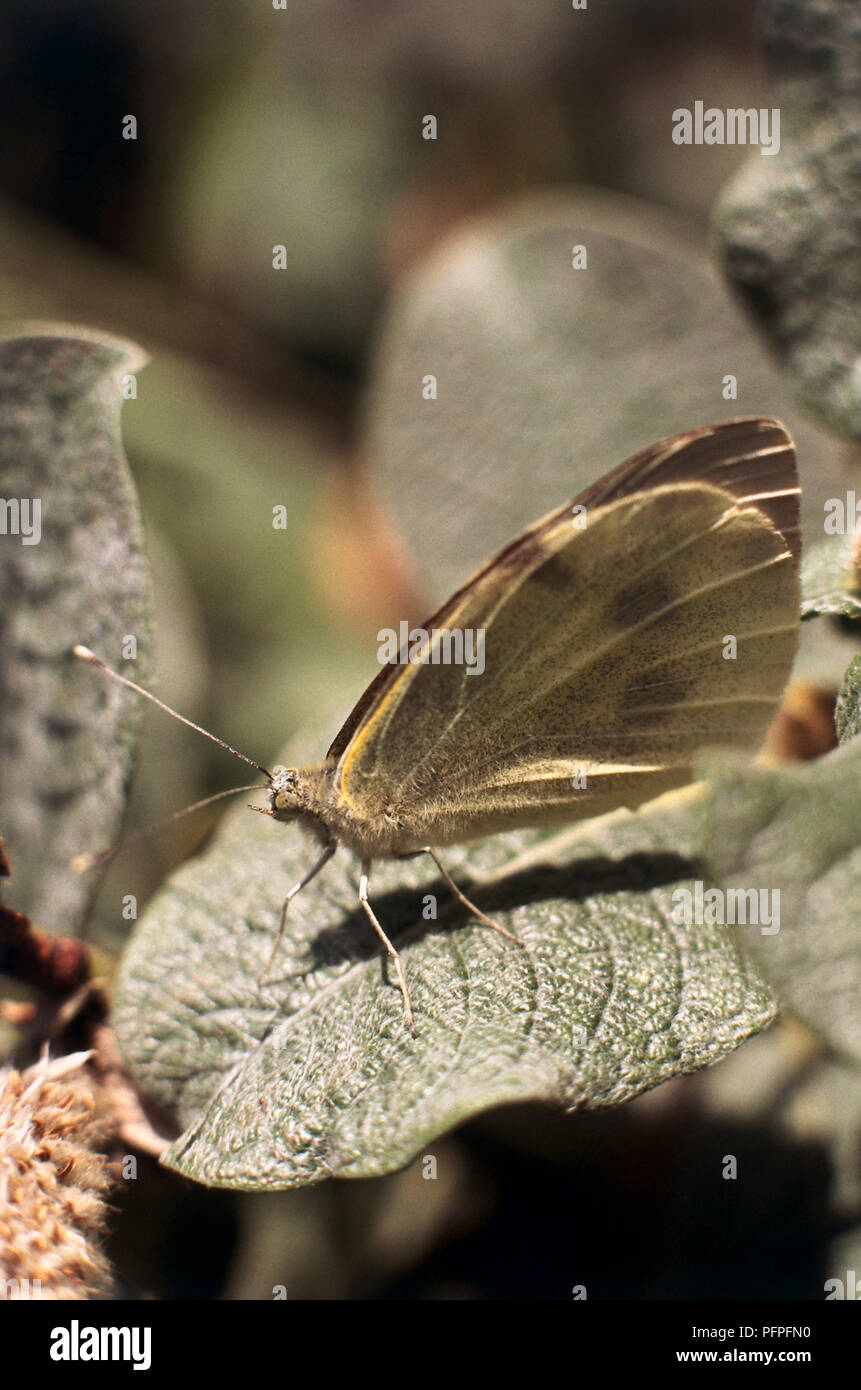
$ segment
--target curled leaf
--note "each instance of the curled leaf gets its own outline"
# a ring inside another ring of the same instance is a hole
[[[69,868],[70,857],[113,839],[125,804],[135,745],[139,711],[120,689],[109,689],[70,654],[75,643],[84,643],[114,662],[121,660],[123,637],[136,638],[143,668],[147,652],[149,588],[139,511],[120,436],[121,379],[144,365],[144,356],[132,344],[74,329],[37,327],[0,339],[0,490],[13,523],[0,538],[0,584],[3,594],[0,684],[0,821],[14,871],[6,900],[40,924],[69,935],[82,925],[94,888],[94,878],[75,875]]]

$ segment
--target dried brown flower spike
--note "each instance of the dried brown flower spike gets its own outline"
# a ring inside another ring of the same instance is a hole
[[[100,1129],[96,1119],[92,1084],[84,1065],[91,1054],[81,1052],[50,1060],[46,1058],[23,1072],[8,1068],[0,1069],[0,1299],[27,1299],[80,1300],[104,1295],[110,1288],[111,1272],[101,1246],[106,1214],[105,1196],[110,1184],[106,1160],[98,1151]]]

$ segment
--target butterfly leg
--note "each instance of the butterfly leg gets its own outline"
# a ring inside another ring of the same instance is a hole
[[[289,905],[291,900],[316,876],[336,851],[337,844],[336,840],[330,840],[325,846],[322,854],[306,875],[289,890],[283,902],[279,926],[271,953],[266,965],[257,978],[258,988],[262,988],[265,980],[272,966],[284,932]]]
[[[368,888],[370,861],[363,861],[361,867],[359,890],[359,900],[374,929],[381,940],[387,953],[394,963],[403,1000],[405,1021],[412,1036],[416,1037],[416,1032],[411,1002],[399,954],[384,931],[368,901]]]
[[[444,880],[450,889],[467,909],[482,922],[491,927],[507,939],[521,947],[525,947],[525,943],[479,909],[460,889],[445,869],[435,852],[428,846],[419,852],[427,854],[431,857]]]

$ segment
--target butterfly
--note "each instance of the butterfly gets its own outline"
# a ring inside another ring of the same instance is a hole
[[[794,658],[799,633],[800,495],[793,440],[779,421],[753,416],[692,430],[659,442],[618,466],[572,501],[539,520],[488,562],[418,629],[374,678],[319,764],[269,771],[237,752],[267,777],[268,806],[255,808],[283,823],[297,822],[317,840],[320,854],[286,896],[265,979],[274,959],[292,898],[315,877],[343,842],[360,860],[359,901],[395,968],[407,1027],[415,1035],[415,1017],[400,956],[368,900],[374,860],[429,854],[449,887],[474,916],[520,946],[524,944],[472,903],[446,873],[436,850],[518,827],[552,825],[637,805],[692,779],[696,756],[709,745],[756,750],[779,704]],[[76,653],[154,699],[80,646]],[[461,656],[481,645],[482,669]],[[472,633],[472,645],[452,639]]]

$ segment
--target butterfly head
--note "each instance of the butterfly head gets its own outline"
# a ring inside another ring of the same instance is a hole
[[[317,836],[320,841],[327,843],[332,840],[333,833],[330,823],[331,817],[329,807],[320,796],[322,788],[321,775],[325,775],[325,769],[313,767],[300,769],[277,766],[269,776],[268,797],[268,806],[257,809],[283,823],[300,822],[302,828]]]
[[[279,766],[274,769],[270,779],[268,791],[269,805],[267,809],[270,815],[283,822],[292,821],[307,811],[307,802],[304,793],[303,780],[298,769]]]

